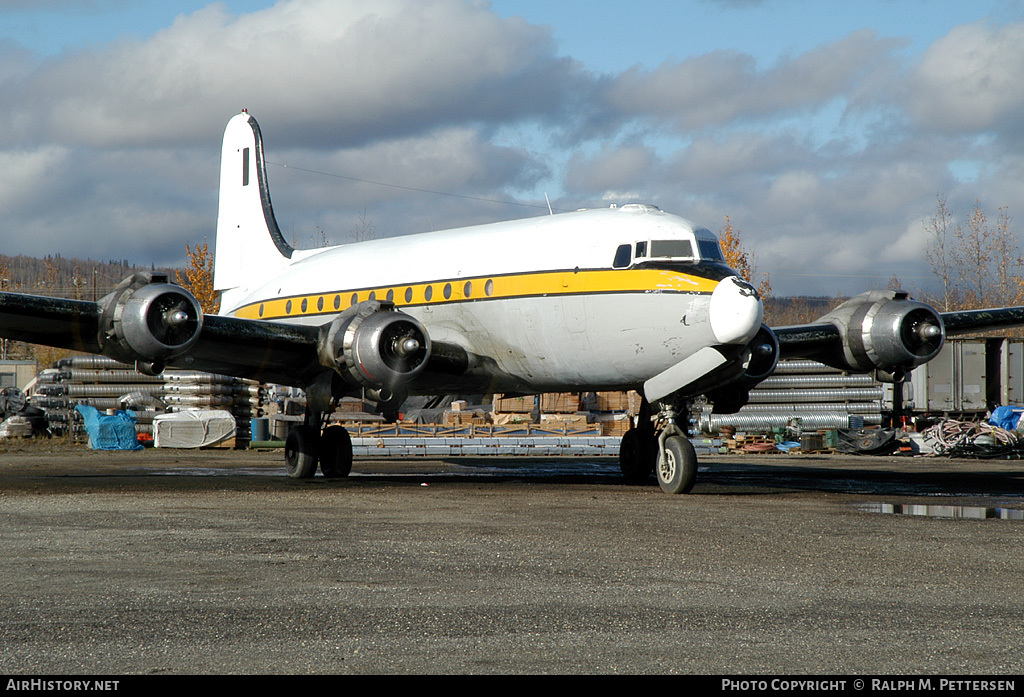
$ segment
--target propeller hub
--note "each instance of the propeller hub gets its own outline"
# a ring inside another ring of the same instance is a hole
[[[189,317],[187,313],[179,309],[168,313],[165,316],[166,325],[173,327],[177,327],[182,326],[189,321]]]
[[[421,344],[416,338],[409,337],[400,341],[396,348],[398,354],[405,356],[411,355],[417,352],[420,348]]]

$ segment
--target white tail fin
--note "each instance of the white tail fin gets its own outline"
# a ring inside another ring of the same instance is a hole
[[[222,152],[219,206],[214,266],[214,289],[223,292],[221,308],[230,309],[234,304],[229,298],[233,290],[241,292],[247,287],[258,285],[262,279],[286,266],[294,250],[284,239],[278,227],[272,208],[266,174],[261,133],[256,120],[244,111],[229,121],[225,130]]]

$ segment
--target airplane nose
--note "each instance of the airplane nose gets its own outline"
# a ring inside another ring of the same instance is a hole
[[[716,339],[722,344],[746,344],[751,340],[760,328],[763,320],[763,307],[759,296],[755,288],[745,281],[732,275],[722,280],[712,293],[709,312],[711,327]]]

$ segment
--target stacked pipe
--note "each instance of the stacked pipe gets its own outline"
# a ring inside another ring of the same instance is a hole
[[[748,403],[735,414],[713,414],[704,410],[700,415],[698,424],[702,432],[717,434],[722,427],[729,426],[748,431],[769,431],[791,425],[798,418],[801,426],[806,431],[855,428],[882,423],[884,389],[872,376],[864,374],[848,374],[815,361],[799,359],[780,362],[772,375],[750,391]]]
[[[250,439],[251,417],[259,415],[259,407],[263,404],[264,390],[256,381],[195,371],[168,369],[158,376],[145,375],[124,364],[102,356],[80,356],[59,360],[53,369],[41,372],[29,401],[45,411],[52,432],[64,433],[74,424],[73,411],[77,404],[92,406],[100,410],[128,408],[136,414],[136,432],[152,434],[153,419],[157,414],[194,408],[223,410],[231,412],[236,421],[236,446],[246,447]]]

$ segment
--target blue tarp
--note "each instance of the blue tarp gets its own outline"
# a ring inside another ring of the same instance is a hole
[[[989,423],[995,426],[1009,430],[1015,430],[1022,414],[1024,414],[1024,407],[1006,406],[1000,406],[993,410],[991,417],[989,419]]]
[[[134,421],[125,411],[118,411],[111,415],[103,414],[93,407],[77,404],[76,409],[82,416],[85,428],[89,436],[91,448],[98,450],[138,450],[143,449],[142,445],[138,443]]]

